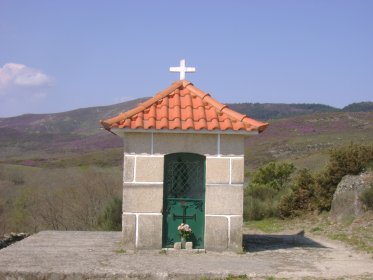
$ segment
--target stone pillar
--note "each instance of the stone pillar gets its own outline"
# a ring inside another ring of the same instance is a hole
[[[205,223],[205,249],[210,250],[223,251],[227,250],[238,251],[242,249],[243,200],[244,166],[244,140],[243,136],[237,135],[222,135],[220,141],[220,154],[208,157],[206,163],[206,207],[205,212],[206,216]]]
[[[162,218],[163,196],[163,156],[145,155],[140,155],[124,154],[123,203],[123,214],[122,227],[124,248],[129,250],[140,249],[162,249]]]

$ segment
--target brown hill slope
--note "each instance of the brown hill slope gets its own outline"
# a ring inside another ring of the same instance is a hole
[[[270,125],[265,132],[257,136],[248,138],[246,143],[247,151],[247,164],[251,169],[271,160],[285,160],[294,162],[299,167],[306,167],[315,170],[322,168],[328,157],[328,152],[330,148],[336,147],[347,144],[351,142],[360,143],[372,143],[373,139],[373,112],[337,112],[335,113],[320,113],[277,120],[270,121]]]

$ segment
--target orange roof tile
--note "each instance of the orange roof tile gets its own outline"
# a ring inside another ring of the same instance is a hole
[[[268,124],[257,121],[237,112],[232,110],[227,106],[215,100],[208,94],[195,87],[193,84],[185,80],[181,80],[174,83],[167,88],[133,109],[120,114],[116,117],[101,121],[102,126],[108,130],[115,128],[120,128],[132,130],[140,129],[149,130],[179,130],[214,131],[249,132],[260,132],[264,131]]]

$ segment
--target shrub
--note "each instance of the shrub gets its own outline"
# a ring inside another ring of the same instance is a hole
[[[369,188],[362,192],[362,195],[361,193],[360,198],[364,205],[369,209],[373,210],[373,183]]]
[[[103,214],[99,216],[98,221],[99,229],[104,230],[113,231],[117,231],[121,230],[122,214],[122,200],[116,197],[105,207]]]
[[[254,172],[251,181],[252,184],[264,185],[272,188],[278,191],[285,187],[289,181],[291,175],[295,170],[295,166],[291,163],[281,163],[271,162],[260,167],[258,171]]]
[[[274,216],[278,216],[278,205],[282,197],[289,192],[289,184],[291,175],[295,169],[294,164],[270,162],[260,168],[253,174],[251,182],[245,190],[244,197],[244,220],[258,220]]]
[[[297,174],[293,181],[292,190],[289,194],[284,196],[281,201],[279,207],[280,217],[293,217],[298,216],[307,211],[311,211],[315,209],[315,185],[316,181],[308,169],[301,169]]]
[[[317,180],[317,202],[319,210],[330,210],[333,195],[338,184],[344,176],[349,174],[356,175],[362,172],[369,164],[373,159],[373,145],[360,145],[351,143],[350,145],[343,147],[331,150],[329,163],[326,168],[319,176]]]

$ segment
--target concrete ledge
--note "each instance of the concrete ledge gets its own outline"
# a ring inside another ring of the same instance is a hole
[[[123,212],[146,213],[161,213],[163,206],[163,184],[144,184],[124,183],[123,192]]]
[[[242,215],[243,211],[243,185],[206,185],[205,204],[206,202],[205,211],[206,215]]]

